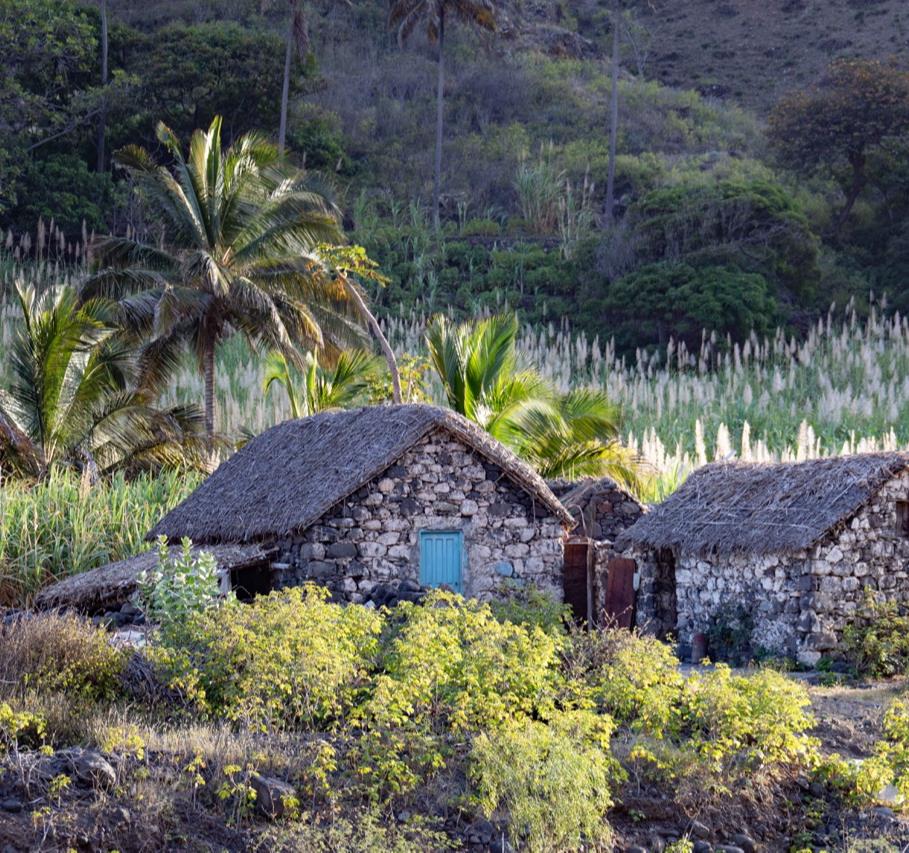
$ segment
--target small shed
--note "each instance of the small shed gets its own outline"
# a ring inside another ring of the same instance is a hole
[[[613,544],[619,535],[634,524],[646,510],[633,494],[608,477],[549,481],[549,486],[575,519],[575,526],[566,545],[564,582],[565,598],[579,620],[592,619],[594,623],[609,621],[630,628],[635,617],[634,564],[614,553]]]
[[[533,584],[561,599],[563,543],[575,520],[542,480],[530,467],[474,424],[450,410],[428,405],[395,405],[321,414],[280,424],[259,435],[229,459],[148,533],[149,540],[163,535],[174,545],[187,536],[197,548],[249,549],[256,558],[227,566],[234,588],[255,594],[312,581],[327,587],[339,601],[383,604],[392,596],[415,597],[423,587],[445,586],[469,596],[489,598],[506,584]],[[106,566],[95,579],[126,573]],[[46,598],[59,600],[52,586]],[[121,594],[129,584],[118,582]]]
[[[714,463],[695,471],[677,492],[618,537],[616,545],[637,561],[639,569],[638,622],[658,634],[675,634],[684,645],[736,611],[747,614],[753,649],[795,656],[809,664],[836,648],[844,629],[859,613],[866,590],[905,605],[909,597],[909,456],[898,453],[877,453],[777,464]]]

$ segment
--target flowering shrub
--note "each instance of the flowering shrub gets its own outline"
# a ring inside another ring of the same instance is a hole
[[[75,615],[49,612],[29,616],[0,629],[0,681],[40,693],[65,693],[70,702],[92,702],[114,699],[120,692],[122,674],[126,661],[125,654],[111,645],[106,631]]]
[[[585,691],[587,697],[600,710],[611,715],[617,721],[657,739],[678,728],[678,710],[682,694],[683,679],[678,670],[678,660],[668,645],[654,638],[619,629],[608,629],[598,632],[578,633],[574,636],[570,652],[566,659],[569,689]]]
[[[715,670],[705,673],[693,673],[685,683],[680,712],[686,735],[694,749],[718,770],[737,764],[755,767],[794,763],[810,759],[816,752],[817,740],[804,734],[814,723],[808,709],[811,700],[803,686],[771,669],[762,669],[749,676],[734,676],[727,665],[717,664]]]
[[[204,551],[194,554],[191,541],[183,537],[180,553],[172,557],[166,537],[162,536],[157,539],[157,566],[152,572],[141,572],[138,578],[140,599],[147,618],[158,624],[165,633],[184,630],[190,615],[218,606],[220,598],[220,582],[216,561],[212,554]]]
[[[252,604],[190,611],[179,641],[152,652],[172,686],[182,688],[207,713],[263,730],[289,727],[317,729],[334,726],[344,720],[361,693],[376,654],[381,621],[379,615],[363,607],[345,607],[329,603],[326,589],[308,585],[257,598]]]
[[[608,751],[613,722],[608,717],[584,711],[554,713],[546,723],[519,716],[489,733],[480,734],[474,741],[470,756],[469,772],[480,808],[490,818],[501,812],[509,816],[513,840],[523,840],[524,848],[533,853],[584,848],[610,849],[611,831],[605,816],[612,803],[611,789],[617,768]]]

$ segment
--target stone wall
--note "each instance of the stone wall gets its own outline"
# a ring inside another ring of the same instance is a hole
[[[706,633],[713,623],[731,620],[744,611],[753,623],[751,647],[794,656],[798,646],[797,627],[800,615],[801,579],[807,570],[807,556],[803,551],[794,554],[779,556],[734,555],[709,561],[694,556],[682,555],[677,558],[676,581],[678,636],[680,643],[688,645],[695,633]]]
[[[909,497],[909,471],[888,482],[862,510],[810,550],[769,556],[741,555],[708,559],[682,553],[672,555],[675,563],[676,633],[681,645],[687,646],[695,633],[705,633],[714,622],[734,616],[737,609],[746,613],[753,624],[752,647],[797,657],[811,665],[822,655],[834,651],[846,626],[860,613],[866,590],[872,590],[879,600],[891,600],[909,606],[909,537],[898,525],[896,503]],[[664,552],[638,551],[630,554],[638,561],[641,577],[637,606],[639,625],[650,618],[658,630],[666,628],[672,573]]]
[[[662,638],[677,634],[677,600],[675,576],[675,559],[671,551],[663,549],[624,555],[635,559],[638,565],[639,584],[636,596],[636,625],[644,632]]]
[[[501,469],[443,431],[436,431],[407,452],[399,461],[341,503],[299,537],[279,542],[279,557],[272,566],[274,586],[283,587],[314,581],[327,586],[337,598],[353,602],[373,600],[375,589],[404,581],[413,589],[419,581],[420,531],[463,531],[466,559],[462,579],[464,595],[488,599],[506,579],[519,584],[532,583],[562,600],[563,529],[560,521],[522,489],[514,486]]]
[[[815,548],[811,555],[810,574],[804,580],[803,606],[799,628],[799,637],[803,660],[812,660],[834,649],[844,629],[859,614],[867,590],[871,590],[879,600],[895,601],[903,605],[909,604],[909,537],[898,525],[896,502],[909,499],[909,471],[890,480],[863,509],[829,539]]]

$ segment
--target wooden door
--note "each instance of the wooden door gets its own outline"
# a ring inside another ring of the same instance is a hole
[[[627,558],[615,557],[608,562],[604,609],[605,623],[624,628],[631,628],[634,623],[634,609],[635,601],[634,578],[636,567],[635,561]]]
[[[573,616],[577,622],[586,622],[588,618],[588,576],[589,552],[590,544],[586,541],[566,543],[564,552],[563,585],[564,602],[570,606]]]

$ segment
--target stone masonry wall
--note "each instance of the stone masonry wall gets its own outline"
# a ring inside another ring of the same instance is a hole
[[[740,610],[750,617],[754,626],[751,641],[753,647],[788,655],[796,655],[798,643],[797,626],[800,618],[802,577],[807,571],[807,555],[804,551],[788,555],[733,555],[711,561],[688,555],[680,555],[677,559],[676,582],[678,637],[681,644],[690,644],[694,633],[705,633],[713,622],[734,618]]]
[[[671,551],[664,549],[660,550],[625,554],[638,562],[639,584],[636,596],[636,624],[643,632],[662,638],[676,634],[677,626],[677,601],[675,575],[675,560]]]
[[[898,525],[896,502],[909,499],[909,471],[892,479],[852,518],[810,550],[770,556],[737,555],[709,560],[686,554],[675,554],[676,630],[680,643],[687,646],[695,633],[706,632],[713,621],[742,608],[753,620],[752,646],[798,657],[803,663],[814,664],[821,655],[835,650],[847,625],[860,613],[866,590],[872,590],[878,600],[890,600],[909,606],[909,537]],[[638,621],[651,617],[659,627],[666,610],[660,596],[665,594],[665,561],[652,551],[633,553],[641,570],[641,585],[638,595]]]
[[[890,480],[861,511],[830,539],[813,550],[809,576],[805,580],[802,617],[799,626],[799,637],[803,660],[813,660],[836,647],[844,628],[861,612],[866,589],[873,591],[876,598],[909,605],[909,537],[898,525],[896,502],[909,499],[909,471]]]
[[[511,483],[501,469],[440,429],[420,442],[391,467],[341,503],[299,537],[278,542],[280,556],[272,566],[275,587],[292,586],[312,580],[328,587],[337,598],[353,602],[368,601],[377,587],[407,580],[413,588],[419,580],[420,551],[419,531],[463,531],[466,559],[462,579],[464,595],[488,599],[506,578],[520,584],[532,583],[562,600],[563,529],[560,521],[528,494]]]

